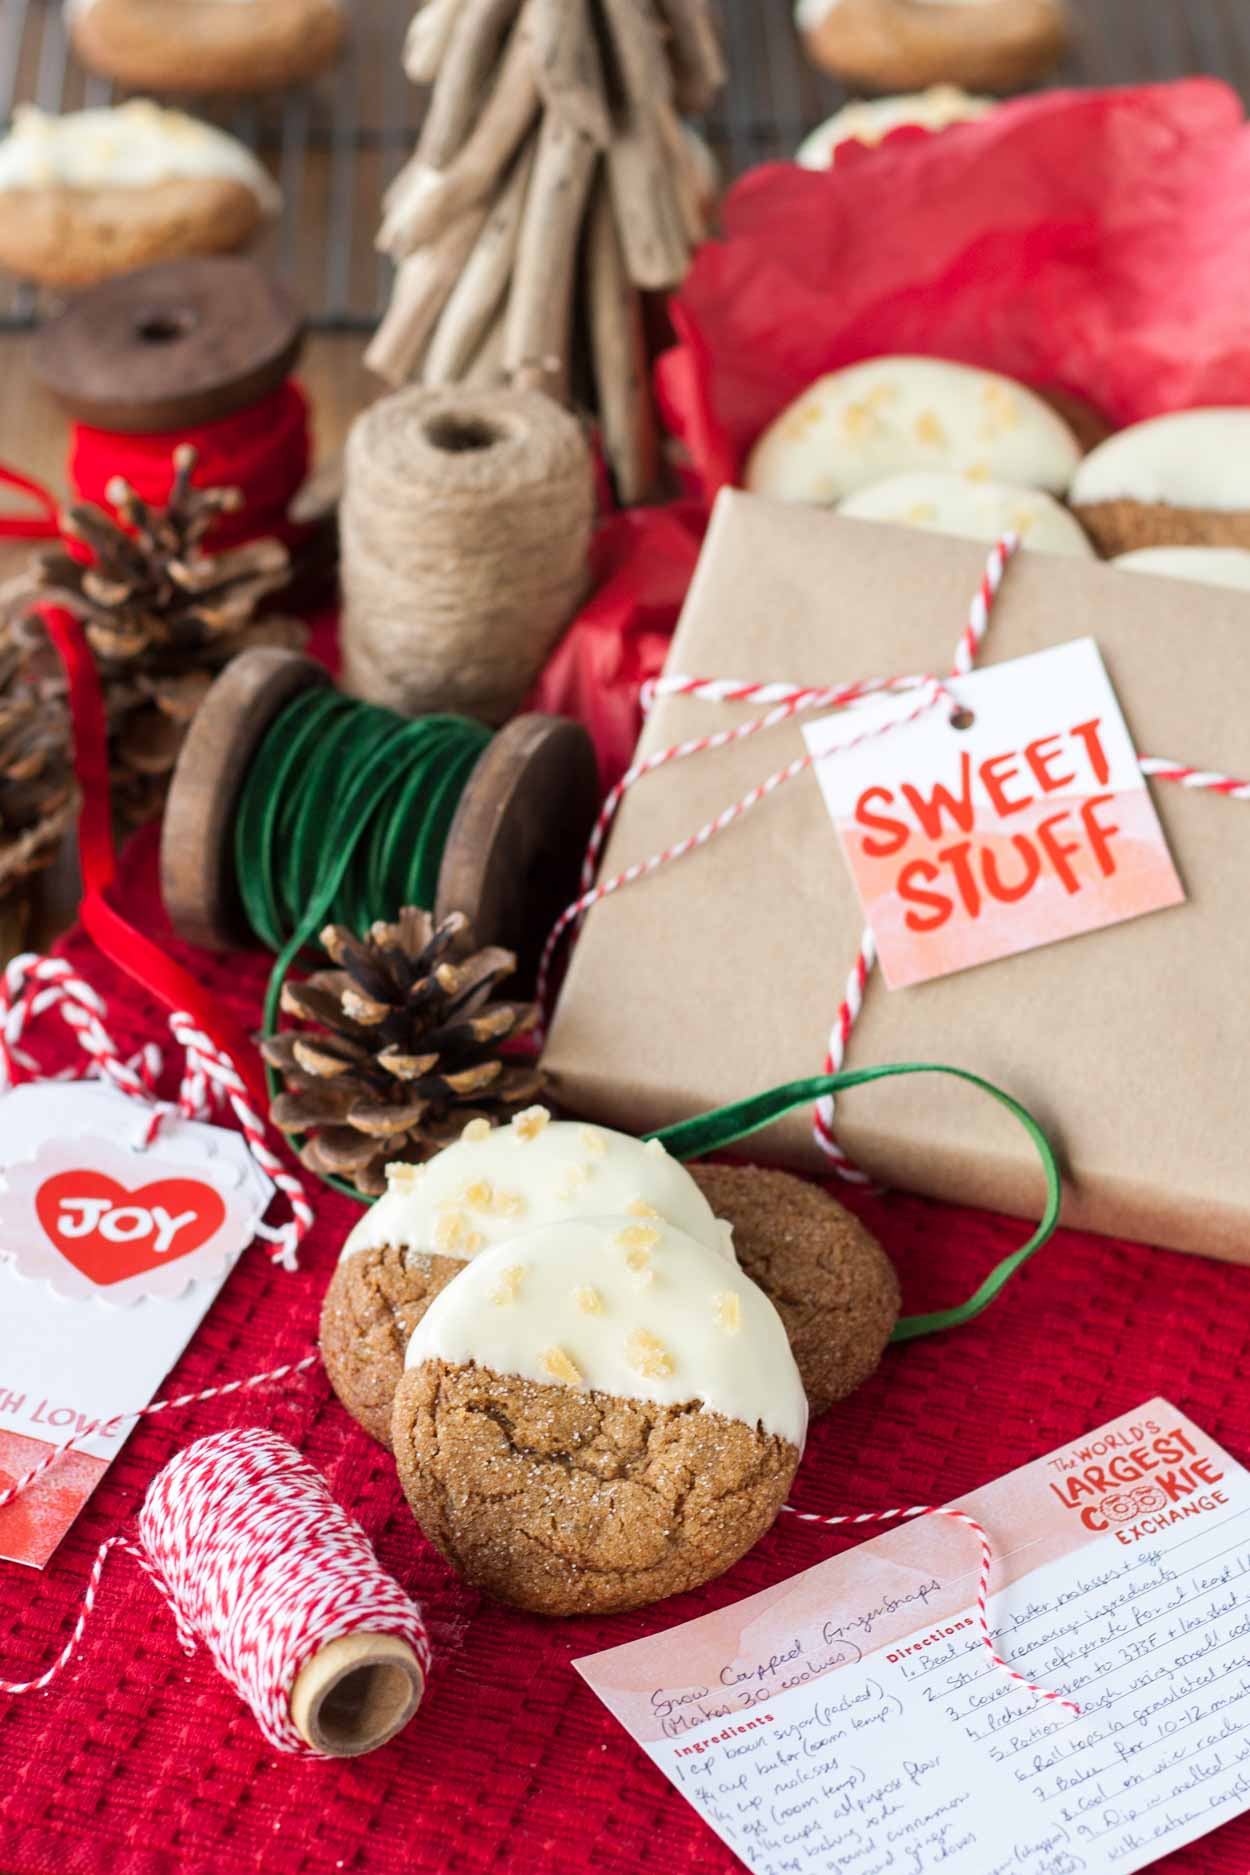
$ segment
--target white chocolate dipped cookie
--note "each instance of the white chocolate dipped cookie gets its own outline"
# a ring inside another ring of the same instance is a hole
[[[899,128],[915,126],[934,133],[961,122],[977,120],[993,108],[992,98],[975,96],[947,83],[918,92],[848,103],[804,138],[795,154],[795,162],[809,170],[824,171],[834,164],[838,147],[849,140],[873,147]]]
[[[888,476],[920,470],[958,474],[1061,494],[1067,490],[1082,452],[1073,431],[1044,400],[1025,387],[999,374],[947,361],[913,356],[881,356],[819,378],[778,416],[756,443],[746,467],[745,485],[754,492],[782,500],[831,505]]]
[[[394,1406],[392,1441],[405,1494],[425,1533],[468,1579],[499,1598],[542,1613],[569,1614],[631,1608],[698,1585],[732,1565],[769,1527],[785,1499],[806,1438],[807,1404],[781,1320],[763,1293],[733,1264],[681,1231],[623,1216],[565,1222],[482,1254],[433,1302],[413,1336]]]
[[[1086,456],[1073,479],[1070,502],[1103,554],[1116,557],[1138,549],[1161,546],[1250,547],[1250,407],[1213,407],[1178,412],[1139,423],[1111,436]]]
[[[1143,548],[1119,556],[1111,563],[1121,569],[1232,589],[1250,590],[1250,549],[1193,546]]]
[[[462,1139],[425,1165],[391,1167],[387,1190],[351,1231],[323,1303],[319,1341],[327,1373],[343,1406],[374,1436],[386,1443],[405,1345],[433,1299],[478,1255],[545,1226],[597,1213],[621,1214],[644,1226],[660,1220],[687,1232],[732,1264],[732,1228],[718,1219],[689,1172],[657,1143],[649,1145],[606,1128],[553,1120],[540,1106],[518,1115],[509,1126],[491,1130],[485,1121],[470,1122]]]
[[[1059,501],[1041,491],[932,471],[916,471],[887,478],[855,492],[839,505],[838,512],[847,517],[906,525],[964,538],[993,541],[1009,533],[1017,534],[1027,549],[1075,557],[1095,558],[1093,546],[1073,516]]]
[[[880,92],[910,91],[943,82],[998,94],[1038,82],[1064,57],[1072,34],[1066,0],[797,0],[796,23],[809,58],[851,87]]]
[[[0,263],[18,274],[52,286],[82,286],[160,260],[227,251],[240,247],[281,204],[276,186],[245,146],[215,127],[142,99],[121,106],[57,116],[29,107],[18,108],[11,131],[0,143]]]
[[[70,0],[67,9],[71,40],[77,54],[91,70],[126,86],[145,91],[188,93],[248,93],[278,89],[304,82],[329,67],[338,53],[345,31],[345,15],[339,0]]]

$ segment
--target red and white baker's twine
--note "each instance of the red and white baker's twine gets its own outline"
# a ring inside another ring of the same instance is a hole
[[[176,1455],[153,1480],[139,1515],[136,1541],[118,1534],[105,1540],[97,1554],[71,1635],[55,1662],[38,1678],[23,1682],[0,1681],[0,1692],[17,1695],[46,1688],[73,1658],[92,1612],[106,1561],[115,1547],[128,1552],[146,1572],[171,1609],[180,1641],[188,1653],[203,1643],[223,1676],[252,1711],[268,1743],[284,1752],[315,1755],[290,1718],[290,1694],[300,1668],[327,1643],[348,1634],[367,1632],[398,1636],[410,1645],[426,1677],[432,1660],[426,1629],[418,1606],[381,1567],[363,1531],[331,1496],[322,1478],[285,1439],[264,1428],[211,1434]]]
[[[29,1023],[54,1008],[75,1036],[89,1063],[83,1070],[108,1080],[122,1092],[150,1105],[150,1122],[142,1144],[152,1144],[164,1119],[171,1116],[208,1120],[228,1108],[237,1121],[253,1158],[287,1200],[292,1216],[284,1226],[256,1225],[256,1234],[272,1245],[271,1259],[289,1271],[298,1267],[298,1247],[313,1221],[313,1210],[298,1179],[268,1145],[264,1122],[248,1100],[246,1088],[234,1064],[186,1013],[176,1012],[169,1018],[173,1036],[185,1053],[184,1072],[176,1104],[156,1100],[153,1089],[160,1070],[160,1052],[150,1045],[133,1061],[125,1061],[104,1025],[104,1000],[62,959],[25,953],[13,959],[0,977],[0,1087],[14,1086],[38,1066],[21,1045]],[[71,1069],[59,1078],[76,1078]]]
[[[954,701],[943,679],[930,675],[914,675],[819,687],[675,675],[662,676],[644,689],[643,704],[648,711],[659,696],[679,696],[708,703],[766,705],[764,714],[734,727],[672,745],[636,762],[609,793],[590,837],[582,870],[580,897],[560,915],[545,945],[539,972],[538,1001],[544,1011],[549,1007],[551,970],[560,940],[599,902],[702,847],[787,782],[808,771],[820,758],[806,753],[775,772],[689,836],[609,877],[595,880],[598,858],[623,797],[645,776],[673,763],[736,743],[806,712],[852,708],[885,694],[919,693],[913,710],[839,746],[838,754],[911,723],[937,705]],[[954,653],[950,676],[957,679],[973,670],[1007,568],[1020,543],[1018,537],[1009,534],[993,546]],[[865,928],[829,1036],[823,1071],[832,1074],[841,1071],[876,959],[874,935]],[[1250,782],[1156,758],[1139,758],[1143,775],[1250,801]],[[813,1132],[836,1172],[848,1182],[868,1182],[836,1141],[834,1100],[828,1095],[816,1105]]]
[[[931,1515],[944,1517],[969,1529],[977,1536],[980,1546],[980,1563],[975,1600],[981,1639],[994,1667],[1021,1688],[1046,1701],[1059,1703],[1079,1715],[1080,1706],[1057,1692],[1032,1682],[1013,1668],[996,1650],[988,1616],[989,1584],[993,1558],[989,1536],[982,1524],[967,1512],[952,1506],[919,1506],[847,1515],[825,1515],[797,1510],[793,1505],[785,1505],[784,1511],[805,1523],[825,1526],[854,1525],[907,1520]]]

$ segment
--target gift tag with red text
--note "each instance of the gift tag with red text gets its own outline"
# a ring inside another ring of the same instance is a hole
[[[151,1145],[143,1144],[152,1108],[100,1082],[41,1083],[21,1087],[0,1097],[0,1486],[7,1485],[87,1424],[147,1404],[193,1334],[263,1214],[273,1191],[237,1132],[167,1117]],[[45,1563],[130,1431],[128,1426],[91,1436],[27,1493],[0,1511],[0,1556],[40,1567]]]
[[[1182,903],[1184,895],[1125,723],[1095,641],[1087,638],[946,682],[957,711],[940,703],[911,722],[901,721],[916,709],[916,694],[871,703],[822,719],[803,730],[824,798],[841,840],[889,988],[901,988]]]

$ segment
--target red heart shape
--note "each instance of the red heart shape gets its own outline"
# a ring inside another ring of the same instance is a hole
[[[221,1195],[210,1185],[191,1178],[166,1178],[132,1191],[101,1171],[84,1168],[60,1172],[46,1179],[36,1192],[35,1207],[40,1224],[57,1251],[93,1284],[104,1287],[162,1267],[198,1249],[223,1225],[227,1210]]]

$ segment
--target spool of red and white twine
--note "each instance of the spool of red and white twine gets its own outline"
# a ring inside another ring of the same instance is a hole
[[[44,1690],[58,1677],[79,1649],[111,1551],[122,1550],[139,1563],[169,1606],[185,1651],[204,1647],[226,1681],[251,1710],[266,1740],[278,1751],[323,1757],[354,1756],[382,1745],[408,1723],[419,1705],[430,1666],[430,1646],[420,1609],[379,1563],[363,1531],[331,1496],[323,1479],[287,1441],[268,1429],[252,1428],[210,1434],[177,1454],[152,1481],[139,1514],[136,1536],[114,1535],[101,1544],[71,1636],[48,1670],[27,1681],[0,1680],[0,1692],[15,1695]]]
[[[783,786],[814,766],[819,757],[807,752],[776,771],[690,835],[609,877],[595,879],[602,849],[623,797],[644,777],[664,767],[736,743],[804,713],[854,707],[884,694],[918,693],[917,705],[904,715],[840,746],[839,753],[905,726],[939,704],[954,705],[944,680],[929,674],[881,678],[830,686],[795,686],[770,682],[665,674],[646,687],[642,700],[648,710],[659,696],[680,696],[703,702],[764,705],[766,713],[730,728],[669,746],[635,762],[607,796],[586,850],[579,898],[560,915],[546,943],[539,970],[538,1001],[544,1013],[549,1009],[552,966],[561,940],[599,902],[702,847]],[[966,676],[975,665],[1006,570],[1021,541],[1010,533],[992,547],[952,659],[950,678]],[[866,926],[831,1027],[823,1067],[827,1074],[841,1071],[876,958],[875,934]],[[1250,801],[1250,781],[1160,758],[1141,756],[1138,761],[1143,775],[1238,800]],[[850,1183],[871,1183],[840,1146],[834,1131],[834,1098],[828,1095],[818,1103],[813,1120],[814,1135],[838,1175]]]

